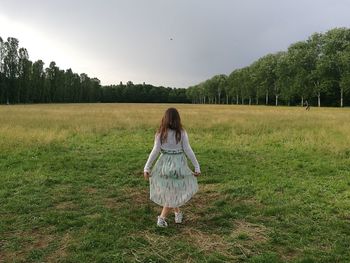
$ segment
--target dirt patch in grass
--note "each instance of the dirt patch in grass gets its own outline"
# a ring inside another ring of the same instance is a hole
[[[15,237],[19,243],[19,249],[15,251],[6,251],[5,248],[2,255],[4,262],[11,261],[24,261],[28,255],[32,250],[37,250],[44,249],[50,245],[55,239],[54,235],[48,233],[40,229],[36,229],[29,231],[25,231],[6,233],[4,236],[5,238],[3,242],[3,246],[6,247],[6,240],[9,240]]]
[[[194,245],[194,246],[198,248],[201,253],[209,254],[215,251],[219,252],[220,254],[224,255],[229,258],[234,258],[238,257],[229,252],[232,250],[233,244],[228,242],[220,235],[212,233],[208,233],[203,231],[192,228],[186,227],[181,232],[179,236],[183,239]]]
[[[233,200],[237,202],[245,205],[254,207],[258,209],[263,209],[265,206],[260,202],[252,198],[248,199],[237,199]]]
[[[206,256],[210,256],[214,252],[219,254],[231,262],[236,262],[261,253],[261,248],[259,245],[268,242],[267,229],[264,225],[252,224],[241,220],[235,222],[236,228],[232,230],[231,234],[223,235],[205,231],[197,228],[189,224],[188,220],[183,225],[179,225],[177,234],[164,235],[157,233],[152,230],[147,230],[135,233],[130,236],[136,240],[141,238],[147,241],[147,245],[143,245],[141,249],[134,250],[131,255],[135,260],[140,262],[148,256],[152,255],[164,260],[164,262],[171,262],[163,258],[171,258],[175,262],[197,262],[196,257],[192,258],[187,255],[189,251],[182,251],[173,252],[170,244],[174,244],[179,241],[197,249],[196,253],[202,254]]]
[[[274,248],[275,252],[278,254],[283,262],[294,262],[297,258],[303,254],[303,253],[302,249],[298,248],[281,246],[279,245],[275,245]]]
[[[232,253],[232,245],[224,240],[224,238],[218,235],[206,233],[202,231],[189,228],[183,228],[180,232],[175,235],[167,236],[169,235],[163,235],[156,233],[151,230],[147,230],[130,235],[130,237],[136,241],[141,239],[144,240],[142,246],[136,249],[129,251],[131,259],[136,262],[142,262],[149,256],[155,257],[163,262],[198,262],[198,257],[195,255],[191,258],[191,254],[196,254],[209,255],[214,252],[219,253],[231,261],[237,260],[240,256]],[[183,242],[183,246],[190,248],[186,249],[178,249],[174,250],[174,246],[171,244],[178,244]],[[194,251],[190,247],[198,249]],[[187,253],[190,249],[193,253]]]
[[[95,214],[90,214],[85,216],[86,218],[91,219],[98,219],[102,217],[102,215],[98,213],[93,213]]]
[[[121,192],[115,197],[104,197],[102,202],[104,207],[111,209],[119,209],[125,207],[131,207],[129,206],[136,207],[145,206],[149,200],[149,194],[148,189],[140,188],[125,188],[120,190]]]
[[[260,224],[255,224],[248,222],[244,220],[234,220],[234,228],[229,237],[235,245],[242,253],[246,257],[251,256],[256,254],[260,251],[256,246],[268,242],[268,229],[264,225]]]
[[[262,224],[256,224],[248,222],[244,220],[235,220],[234,223],[235,228],[229,236],[230,240],[234,242],[236,247],[247,257],[259,254],[261,252],[261,248],[264,244],[269,242],[269,229]],[[300,253],[300,249],[281,247],[275,246],[275,250],[280,256],[283,262],[288,262],[293,260],[297,258]]]
[[[182,209],[184,212],[184,219],[187,225],[193,227],[197,227],[201,225],[205,228],[205,220],[209,217],[213,217],[219,214],[216,210],[214,203],[222,197],[220,193],[218,184],[206,184],[199,186],[199,190],[191,199],[188,203],[184,205]]]
[[[77,205],[73,203],[75,202],[70,201],[63,201],[65,202],[61,202],[56,205],[55,208],[61,210],[71,210],[77,208]]]
[[[96,194],[98,190],[96,188],[90,187],[87,187],[83,188],[83,191],[89,194]]]
[[[249,240],[254,241],[254,243],[259,242],[265,242],[268,240],[267,233],[267,229],[264,225],[258,224],[253,224],[243,220],[236,220],[234,221],[235,229],[231,235],[231,237],[238,238],[241,236],[246,236],[248,241]]]
[[[126,188],[122,191],[124,192],[123,196],[125,201],[129,201],[133,203],[133,205],[143,205],[147,202],[150,201],[149,196],[149,188]]]
[[[70,233],[68,232],[66,232],[61,239],[57,248],[57,249],[46,258],[46,262],[56,262],[60,261],[65,258],[66,258],[68,254],[67,249],[72,240],[72,237]]]
[[[123,206],[124,205],[124,201],[121,201],[120,198],[104,198],[103,203],[103,204],[106,208],[113,209],[119,208]]]

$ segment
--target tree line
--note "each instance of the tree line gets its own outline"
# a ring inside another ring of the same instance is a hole
[[[0,36],[0,103],[4,104],[27,103],[88,102],[94,102],[99,97],[100,91],[100,81],[96,78],[90,78],[86,73],[78,74],[73,72],[72,69],[63,70],[58,67],[55,62],[51,62],[47,68],[44,68],[44,63],[41,59],[34,62],[30,61],[27,49],[23,47],[19,48],[19,43],[18,39],[10,37],[5,42]]]
[[[159,86],[155,86],[148,84],[133,84],[133,81],[128,81],[125,86],[121,81],[119,85],[111,85],[102,87],[102,91],[101,102],[122,102],[145,103],[190,103],[191,101],[187,96],[185,88],[174,88]]]
[[[152,102],[220,104],[224,103],[229,104],[303,105],[306,100],[311,104],[321,106],[342,106],[350,104],[350,32],[349,28],[335,28],[324,33],[314,33],[307,40],[294,43],[289,46],[287,50],[265,55],[246,67],[233,70],[229,75],[221,74],[215,76],[196,85],[186,88],[174,88],[144,84],[134,84],[130,81],[116,85],[102,86],[98,78],[91,78],[85,73],[77,74],[70,69],[64,70],[59,68],[53,60],[46,69],[42,60],[30,61],[28,52],[24,47],[19,48],[19,43],[18,39],[10,37],[5,42],[0,36],[0,104],[31,103],[90,102]]]
[[[307,40],[294,43],[289,46],[287,50],[265,55],[246,67],[236,69],[228,75],[220,74],[187,89],[187,95],[193,103],[243,104],[304,105],[305,101],[320,106],[343,106],[350,103],[349,93],[350,89],[350,28],[335,28],[324,33],[314,33]]]
[[[148,84],[133,84],[132,80],[124,84],[121,82],[117,85],[102,86],[98,78],[91,78],[85,73],[77,74],[70,69],[64,70],[59,68],[53,60],[46,69],[42,60],[30,61],[27,49],[23,47],[19,48],[19,40],[10,36],[5,42],[0,36],[0,104],[35,103],[58,103],[103,102],[170,102],[187,103],[191,101],[187,96],[185,88],[174,88],[159,86],[155,86]]]

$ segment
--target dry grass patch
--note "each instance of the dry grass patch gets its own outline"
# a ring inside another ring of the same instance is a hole
[[[34,250],[44,249],[48,247],[55,239],[54,235],[50,234],[38,229],[33,229],[35,230],[27,231],[13,232],[5,234],[4,236],[9,239],[14,238],[18,239],[20,243],[20,249],[16,251],[5,251],[2,255],[4,262],[20,261],[24,262],[29,253]],[[6,240],[3,245],[6,246]]]
[[[85,216],[86,218],[93,219],[97,219],[102,218],[102,215],[98,213],[93,213],[95,214],[90,214]]]
[[[67,249],[69,245],[72,241],[72,237],[70,233],[68,232],[66,232],[63,236],[60,241],[57,249],[46,258],[46,262],[58,262],[67,257],[68,255]]]
[[[194,195],[190,201],[185,205],[183,209],[185,212],[186,221],[191,225],[196,225],[198,220],[202,215],[206,214],[209,208],[213,207],[213,202],[214,202],[221,198],[221,193],[219,192],[220,184],[200,184],[198,192]],[[213,215],[212,211],[210,215]]]
[[[235,228],[229,236],[229,239],[233,241],[235,247],[238,248],[245,257],[250,257],[259,254],[261,249],[259,246],[263,244],[268,242],[269,238],[268,237],[269,230],[264,225],[260,224],[255,224],[248,222],[244,220],[235,220],[234,223]]]
[[[61,202],[56,205],[55,208],[61,210],[69,210],[76,209],[77,207],[76,203],[75,205],[73,201],[63,201],[65,202]]]
[[[85,192],[89,194],[95,194],[99,191],[95,188],[91,187],[86,187],[82,190]]]
[[[247,241],[254,241],[254,243],[261,242],[265,242],[268,240],[267,235],[267,229],[264,225],[258,224],[253,224],[243,220],[235,220],[234,223],[235,227],[236,227],[234,231],[231,235],[231,237],[235,238],[239,238],[241,234],[247,237]]]
[[[213,233],[209,233],[199,230],[193,228],[189,228],[185,227],[179,235],[182,239],[186,240],[191,244],[192,244],[199,249],[199,252],[208,255],[214,252],[218,252],[228,258],[232,259],[236,259],[241,255],[237,255],[234,251],[235,244],[229,242],[221,235]]]
[[[221,198],[220,187],[221,189],[220,184],[199,184],[199,188],[198,192],[194,195],[188,204],[188,208],[192,206],[200,210],[200,209],[204,209],[211,205],[214,202]]]
[[[170,106],[179,108],[185,127],[191,130],[200,127],[208,133],[216,133],[216,128],[225,126],[228,134],[232,134],[229,141],[224,141],[225,147],[247,147],[251,145],[263,147],[267,141],[281,143],[284,147],[292,149],[299,147],[300,139],[307,149],[314,147],[320,150],[326,150],[336,153],[349,149],[350,136],[349,109],[323,108],[314,108],[309,113],[300,107],[277,107],[234,105],[150,104],[116,103],[114,104],[55,104],[0,106],[0,123],[5,124],[0,127],[0,135],[4,140],[0,141],[0,146],[4,149],[11,149],[15,145],[49,144],[55,142],[61,142],[73,135],[107,134],[114,130],[131,130],[157,127],[160,119],[165,109]],[[194,146],[197,142],[196,133],[192,133]],[[147,112],[148,117],[144,118],[143,112]],[[285,129],[287,123],[290,129]],[[202,133],[198,138],[204,138]],[[333,136],[329,136],[332,132]],[[205,138],[207,142],[209,138]]]
[[[149,190],[144,188],[124,188],[126,189],[121,189],[122,193],[120,196],[116,197],[112,197],[104,198],[103,200],[104,206],[111,209],[124,207],[126,206],[139,207],[143,206],[149,202]]]
[[[198,254],[210,255],[214,252],[219,253],[228,259],[234,261],[241,257],[241,255],[236,255],[233,250],[234,245],[227,242],[221,235],[206,233],[202,231],[186,227],[181,229],[181,231],[175,235],[171,236],[165,236],[155,233],[150,230],[140,231],[129,236],[136,241],[141,238],[147,241],[147,245],[143,245],[143,247],[136,250],[131,250],[132,256],[136,262],[143,262],[143,257],[150,255],[156,256],[165,262],[197,262],[195,255],[192,259],[187,250],[179,249],[174,250],[174,248],[171,244],[175,244],[180,241],[192,247],[196,247]]]
[[[119,208],[123,206],[124,205],[124,201],[122,201],[118,198],[106,198],[103,200],[103,204],[106,208],[113,209]]]
[[[142,248],[132,251],[132,255],[136,261],[142,262],[143,257],[150,254],[155,255],[166,262],[171,262],[163,258],[172,258],[173,262],[197,262],[188,255],[188,251],[176,251],[176,254],[172,253],[174,248],[168,244],[175,244],[180,241],[193,247],[197,248],[197,253],[208,256],[215,252],[225,257],[232,262],[237,262],[240,260],[259,254],[261,250],[258,245],[268,241],[267,235],[268,231],[266,227],[262,225],[254,224],[241,220],[234,221],[236,228],[228,235],[223,235],[204,231],[204,230],[197,229],[186,221],[184,224],[177,228],[178,232],[172,236],[159,234],[151,230],[148,230],[137,232],[131,235],[131,238],[136,241],[141,238],[147,241],[147,245],[143,244]]]
[[[125,201],[129,200],[133,203],[132,204],[136,206],[143,205],[149,200],[149,188],[126,188],[124,189],[123,190],[123,195],[125,198],[124,202]]]

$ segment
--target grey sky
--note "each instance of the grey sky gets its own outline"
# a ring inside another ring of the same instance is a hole
[[[99,1],[67,0],[33,0],[29,1],[9,0],[0,0],[0,36],[4,38],[12,35],[20,40],[20,45],[26,47],[32,60],[42,58],[47,65],[53,59],[61,69],[70,67],[77,73],[85,72],[92,77],[96,76],[105,84],[124,82],[130,80],[136,83],[147,83],[175,87],[186,87],[199,82],[219,73],[229,74],[233,69],[248,65],[259,57],[268,53],[286,49],[291,43],[305,39],[314,32],[323,32],[334,27],[350,27],[350,0],[344,0],[215,0],[104,0]]]

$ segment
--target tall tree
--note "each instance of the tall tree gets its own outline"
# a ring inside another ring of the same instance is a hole
[[[268,105],[269,103],[269,96],[273,91],[273,89],[275,85],[276,78],[274,70],[275,70],[275,64],[276,66],[275,58],[273,54],[269,54],[259,59],[259,70],[257,70],[257,72],[256,76],[258,80],[260,88],[262,89],[265,94],[265,104]]]
[[[242,104],[244,104],[244,98],[248,98],[248,104],[251,105],[252,103],[252,99],[256,94],[255,76],[251,67],[244,67],[240,73],[241,75],[241,79],[242,91],[241,89],[242,95],[242,100],[243,98]]]
[[[341,107],[343,107],[343,96],[349,93],[350,91],[350,44],[346,49],[342,51],[340,58],[342,66],[342,69],[340,83],[339,83],[341,91]]]
[[[249,67],[249,72],[251,84],[252,85],[251,88],[253,93],[252,96],[255,96],[255,104],[258,105],[259,103],[259,99],[261,95],[261,84],[258,77],[259,73],[259,64],[255,60]]]
[[[34,62],[32,68],[32,87],[31,85],[32,91],[29,97],[29,101],[35,103],[44,102],[44,95],[45,81],[44,62],[41,60],[37,60],[39,61]]]
[[[5,50],[4,61],[4,72],[6,79],[7,77],[7,82],[5,86],[5,93],[6,103],[8,104],[11,102],[15,102],[16,88],[16,79],[18,75],[18,47],[19,41],[15,38],[9,37],[5,43],[4,46]]]
[[[4,65],[5,47],[3,39],[0,36],[0,104],[3,103],[4,103],[5,97],[5,82]]]
[[[24,48],[20,48],[18,54],[19,54],[18,69],[18,85],[16,97],[17,97],[17,102],[20,103],[28,103],[30,95],[31,89],[32,67],[32,63],[29,59],[28,51]]]
[[[235,103],[238,104],[239,104],[239,96],[241,92],[240,89],[241,89],[241,85],[239,75],[239,71],[240,70],[236,69],[229,75],[228,79],[228,83],[230,88],[230,92],[231,96],[235,98]]]
[[[215,100],[218,104],[221,104],[221,96],[224,90],[225,90],[225,86],[227,85],[227,76],[223,74],[219,74],[221,75],[215,75],[210,81],[211,88],[212,94]]]
[[[46,70],[46,77],[47,81],[46,86],[46,92],[48,96],[48,102],[57,102],[58,97],[57,99],[58,80],[58,75],[59,69],[54,61],[50,62],[48,69],[47,67]]]
[[[310,80],[313,86],[313,92],[317,97],[317,103],[319,108],[321,105],[321,94],[327,92],[329,86],[327,81],[324,77],[323,69],[326,67],[322,64],[326,62],[324,55],[324,36],[320,33],[314,33],[307,41],[309,49],[308,53],[310,57],[311,69],[310,76]]]
[[[277,65],[276,69],[277,83],[280,89],[281,98],[286,101],[288,106],[290,105],[292,97],[295,95],[295,90],[293,89],[292,72],[292,68],[289,54],[285,51],[280,58]],[[276,101],[278,104],[277,100]]]
[[[300,41],[293,44],[288,48],[288,55],[290,56],[291,66],[291,70],[293,77],[293,87],[295,90],[296,94],[299,94],[301,101],[301,106],[305,105],[303,101],[311,95],[310,86],[310,76],[312,68],[312,64],[310,60],[309,52],[307,43],[304,41]]]
[[[324,54],[326,57],[324,65],[325,65],[328,71],[327,77],[329,83],[333,83],[338,89],[340,94],[340,106],[343,107],[344,95],[349,91],[341,84],[343,78],[347,79],[347,75],[346,56],[347,50],[350,45],[350,29],[344,28],[335,28],[325,33],[324,40]]]
[[[274,81],[273,92],[275,96],[275,105],[277,106],[279,105],[279,101],[278,101],[282,91],[284,85],[290,85],[288,76],[286,75],[288,71],[288,57],[287,52],[279,52],[275,54],[274,55],[274,59],[273,63],[274,63],[273,67]]]

